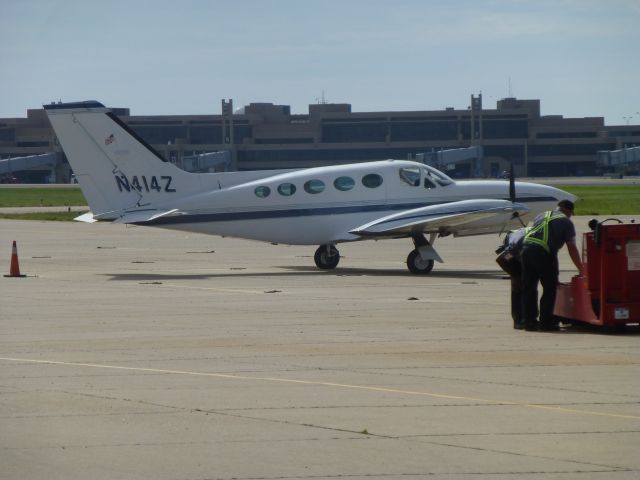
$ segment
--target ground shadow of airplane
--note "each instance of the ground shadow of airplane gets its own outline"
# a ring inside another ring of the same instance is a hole
[[[235,268],[231,269],[227,272],[219,273],[188,274],[170,273],[106,273],[101,275],[109,277],[109,281],[146,281],[144,282],[179,280],[203,280],[215,278],[242,277],[250,278],[273,277],[290,277],[302,275],[327,275],[335,277],[348,276],[395,277],[407,277],[416,278],[403,269],[395,270],[375,270],[360,268],[345,268],[338,270],[319,271],[315,268],[304,266],[279,266],[283,271],[275,271],[266,272],[242,270]],[[419,277],[425,279],[427,284],[429,279],[439,279],[450,278],[470,281],[483,280],[508,279],[503,272],[492,270],[479,270],[475,271],[463,270],[442,270],[432,273],[427,277]]]

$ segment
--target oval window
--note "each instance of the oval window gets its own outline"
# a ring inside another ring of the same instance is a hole
[[[370,188],[374,188],[379,187],[383,182],[383,177],[377,174],[367,174],[362,178],[362,182],[365,187]]]
[[[279,185],[277,190],[281,195],[285,196],[289,196],[293,195],[296,191],[296,187],[294,184],[290,183],[284,183]]]
[[[261,198],[265,198],[269,196],[270,194],[270,188],[267,186],[260,186],[255,188],[254,192],[257,197]]]
[[[322,192],[325,188],[325,183],[320,180],[315,179],[307,181],[304,185],[304,190],[308,193],[312,194],[316,194]]]
[[[341,191],[347,191],[353,188],[355,184],[355,182],[351,177],[343,176],[336,179],[335,178],[334,184],[335,188]]]

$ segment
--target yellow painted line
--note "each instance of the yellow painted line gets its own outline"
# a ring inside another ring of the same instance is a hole
[[[457,395],[442,394],[431,392],[398,389],[383,387],[325,382],[306,380],[228,374],[205,372],[124,366],[60,361],[4,357],[0,357],[2,361],[55,365],[96,368],[129,371],[184,375],[244,380],[285,383],[315,386],[321,386],[399,394],[431,397],[435,398],[459,400],[488,403],[488,404],[499,403],[505,405],[515,406],[566,413],[640,420],[640,416],[634,415],[627,415],[554,406],[524,403],[509,401],[487,399]]]

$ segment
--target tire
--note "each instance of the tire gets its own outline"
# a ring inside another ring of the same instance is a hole
[[[406,261],[408,269],[411,273],[416,274],[427,274],[431,272],[433,268],[434,264],[434,259],[423,260],[418,250],[414,249],[408,256]]]
[[[314,255],[314,260],[317,267],[324,270],[330,270],[334,269],[338,265],[340,258],[339,252],[335,246],[329,246],[329,248],[325,245],[321,245],[316,251]]]

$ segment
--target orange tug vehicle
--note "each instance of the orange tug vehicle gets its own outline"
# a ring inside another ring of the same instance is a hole
[[[640,323],[640,225],[633,222],[625,224],[616,219],[608,219],[599,223],[595,219],[588,222],[592,231],[583,234],[582,259],[586,271],[583,277],[573,277],[570,283],[560,283],[557,292],[554,314],[571,322],[578,321],[600,326],[615,327],[623,327],[628,324]],[[604,222],[616,221],[616,224]]]

